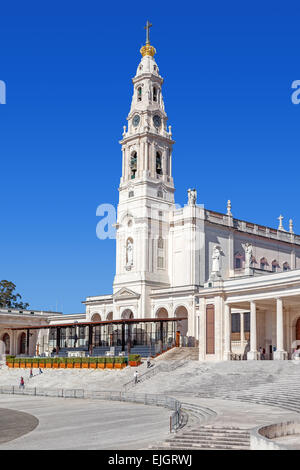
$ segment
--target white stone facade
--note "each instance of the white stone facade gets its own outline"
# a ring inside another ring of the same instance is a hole
[[[121,144],[122,162],[116,230],[116,269],[112,295],[86,297],[86,315],[48,317],[49,324],[72,322],[115,320],[123,318],[145,318],[186,317],[176,325],[182,336],[199,345],[199,360],[229,360],[234,354],[251,359],[260,358],[259,347],[275,359],[284,359],[290,356],[297,340],[296,324],[300,314],[300,237],[294,234],[291,220],[288,232],[284,230],[281,216],[278,230],[234,218],[230,200],[224,214],[205,209],[203,204],[197,206],[197,190],[188,189],[187,205],[178,209],[175,204],[172,171],[172,149],[174,144],[171,127],[167,128],[167,119],[162,92],[163,81],[154,57],[154,47],[146,45],[133,82],[133,93],[130,111],[128,115],[128,126],[124,128]],[[232,314],[240,315],[240,332],[232,331]],[[250,332],[245,324],[250,312]]]
[[[226,215],[210,211],[196,203],[197,191],[189,188],[187,205],[179,209],[175,205],[172,172],[172,151],[173,143],[171,129],[167,130],[165,109],[162,94],[163,81],[154,58],[149,54],[142,58],[133,81],[134,89],[130,112],[128,116],[128,129],[124,128],[122,147],[122,175],[119,190],[119,198],[116,247],[117,253],[116,275],[114,281],[112,297],[89,297],[86,301],[88,316],[97,311],[104,320],[107,311],[112,310],[114,319],[122,318],[130,312],[134,318],[153,318],[162,314],[169,317],[187,316],[187,326],[182,334],[192,338],[199,344],[200,359],[224,360],[232,358],[233,353],[242,355],[250,347],[248,358],[257,358],[257,349],[278,344],[268,330],[273,328],[271,318],[274,313],[265,314],[264,321],[267,335],[271,336],[271,343],[260,338],[253,351],[244,331],[244,313],[251,310],[250,304],[234,307],[227,302],[227,285],[242,283],[246,291],[253,282],[272,282],[281,274],[283,281],[292,274],[299,275],[296,270],[300,267],[300,237],[294,234],[290,224],[290,232],[284,231],[281,218],[278,230],[235,219],[232,214],[231,202],[228,201]],[[207,353],[206,320],[206,305],[214,305],[214,354]],[[240,337],[237,341],[231,338],[231,312],[241,314],[241,326]],[[126,253],[128,240],[133,249],[130,265]],[[251,314],[251,323],[254,329],[255,323]],[[281,327],[282,317],[276,323]],[[293,346],[289,340],[289,353]],[[155,116],[161,117],[155,122]],[[162,159],[157,162],[158,155]]]

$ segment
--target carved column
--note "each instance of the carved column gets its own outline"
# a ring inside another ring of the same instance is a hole
[[[276,301],[276,333],[277,345],[276,350],[274,353],[274,359],[277,360],[282,360],[287,359],[287,353],[284,349],[284,328],[283,307],[283,301],[281,298],[277,298]]]
[[[224,352],[223,359],[226,360],[230,360],[231,358],[231,307],[227,304],[225,304],[224,317]]]
[[[255,301],[251,301],[250,304],[250,350],[247,354],[247,359],[250,360],[256,360],[259,358],[259,354],[257,350],[257,323],[256,318],[257,314],[256,309],[256,305]]]

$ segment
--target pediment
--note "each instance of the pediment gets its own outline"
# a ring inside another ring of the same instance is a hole
[[[137,293],[127,288],[121,288],[120,290],[116,292],[113,296],[114,300],[132,299],[136,299],[140,298],[140,294]]]

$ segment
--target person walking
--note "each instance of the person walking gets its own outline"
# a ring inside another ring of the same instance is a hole
[[[150,368],[151,367],[151,363],[150,360],[151,362],[150,356],[148,356],[147,361],[147,368]]]
[[[39,366],[39,374],[42,374],[43,372],[41,368]]]
[[[30,371],[30,375],[29,378],[32,378],[33,376],[33,372],[31,367]]]
[[[20,382],[19,388],[25,389],[23,388],[25,388],[24,379],[21,375]]]
[[[138,373],[136,370],[134,373],[134,380],[135,386],[138,382]]]

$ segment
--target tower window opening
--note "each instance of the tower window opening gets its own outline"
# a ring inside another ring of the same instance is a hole
[[[161,175],[162,173],[162,165],[161,156],[159,152],[156,152],[156,174]]]
[[[133,153],[131,156],[130,168],[131,172],[131,179],[135,179],[135,177],[137,169],[137,154],[138,153],[134,152]]]
[[[156,102],[157,100],[157,89],[155,86],[153,89],[153,101]]]
[[[158,240],[158,247],[159,249],[163,249],[164,247],[164,239],[160,237]]]
[[[142,88],[140,87],[139,86],[137,92],[138,90],[138,101],[142,101]]]

